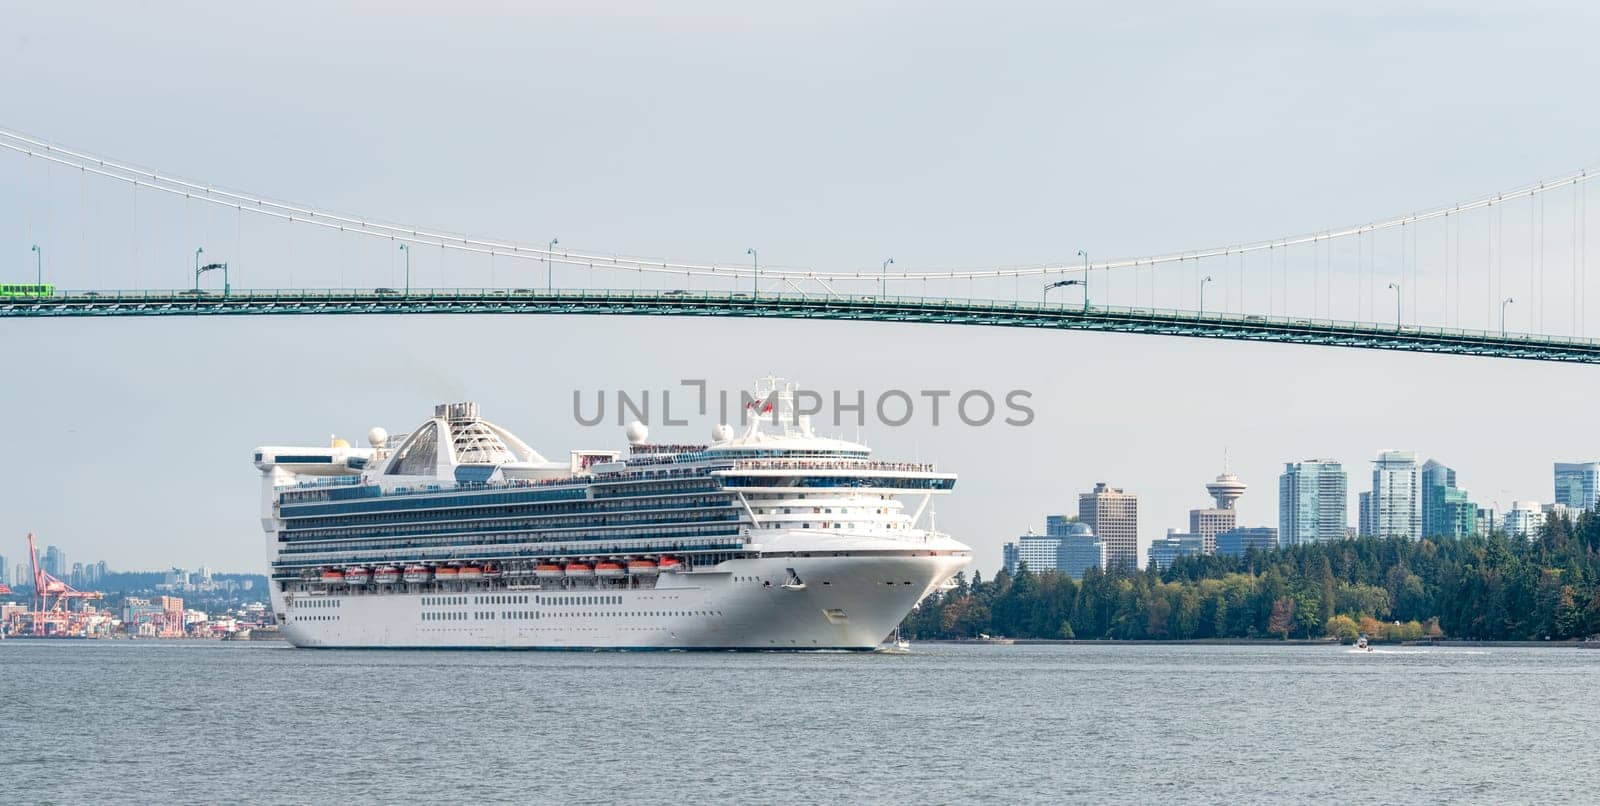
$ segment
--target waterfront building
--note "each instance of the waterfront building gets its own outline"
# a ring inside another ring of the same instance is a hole
[[[1165,537],[1153,540],[1147,551],[1148,566],[1159,571],[1166,571],[1179,557],[1192,556],[1200,556],[1204,553],[1203,541],[1199,535],[1184,533],[1178,533],[1170,529]]]
[[[1414,452],[1389,450],[1380,452],[1378,458],[1373,460],[1372,487],[1369,493],[1363,493],[1360,498],[1360,535],[1370,537],[1406,537],[1414,540],[1422,538],[1422,520],[1419,491],[1420,483],[1417,456]]]
[[[1468,492],[1456,487],[1456,474],[1454,470],[1430,458],[1422,467],[1420,475],[1422,504],[1422,536],[1458,539],[1475,534],[1477,506],[1469,499]]]
[[[1284,473],[1280,477],[1280,516],[1279,537],[1284,546],[1341,540],[1346,537],[1348,499],[1346,474],[1339,462],[1331,459],[1311,459],[1286,464]]]
[[[1545,523],[1546,515],[1539,501],[1515,501],[1504,516],[1504,529],[1507,535],[1531,540],[1538,537]]]
[[[1046,515],[1045,534],[1054,537],[1064,537],[1069,533],[1071,525],[1079,521],[1076,517],[1063,514]]]
[[[1079,494],[1079,521],[1088,525],[1096,536],[1106,544],[1107,567],[1118,566],[1129,569],[1137,568],[1138,559],[1138,496],[1118,488],[1109,487],[1105,482],[1098,482],[1092,492]]]
[[[1009,544],[1008,561],[1005,569],[1014,576],[1023,564],[1033,573],[1056,572],[1061,544],[1061,537],[1037,534],[1030,529],[1028,533],[1019,537],[1015,543]]]
[[[1236,527],[1216,535],[1215,550],[1216,555],[1241,556],[1250,549],[1273,550],[1279,547],[1279,534],[1277,528],[1267,527]]]
[[[1554,464],[1554,501],[1575,510],[1594,509],[1600,492],[1600,462],[1558,463]]]
[[[1072,521],[1067,526],[1067,533],[1060,538],[1061,545],[1058,563],[1058,570],[1076,580],[1081,580],[1088,569],[1095,568],[1103,571],[1107,568],[1108,554],[1106,543],[1097,537],[1089,525],[1078,521]]]
[[[1498,511],[1493,507],[1477,507],[1475,517],[1475,530],[1474,534],[1480,537],[1487,537],[1502,529],[1503,525]]]
[[[1106,566],[1106,550],[1104,542],[1099,540],[1087,524],[1060,516],[1051,516],[1047,521],[1047,534],[1040,535],[1030,532],[1003,546],[1005,569],[1014,576],[1024,562],[1033,573],[1053,571],[1081,580],[1086,570],[1091,567],[1104,570]]]
[[[1237,514],[1235,504],[1248,487],[1238,477],[1224,470],[1214,481],[1206,485],[1208,493],[1213,497],[1215,504],[1212,508],[1190,510],[1189,532],[1201,538],[1204,553],[1208,555],[1216,553],[1215,536],[1219,533],[1235,527]]]

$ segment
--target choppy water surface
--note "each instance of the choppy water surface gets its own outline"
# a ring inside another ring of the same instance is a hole
[[[7,802],[672,802],[970,801],[1221,802],[1594,801],[1591,784],[1600,700],[1600,650],[1393,648],[1365,654],[1338,647],[1080,646],[918,646],[911,655],[308,651],[267,644],[0,641],[0,770]]]

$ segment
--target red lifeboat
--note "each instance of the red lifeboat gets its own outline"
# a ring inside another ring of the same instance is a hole
[[[592,567],[585,563],[579,562],[570,562],[565,567],[565,576],[571,578],[589,578],[594,576],[594,571]]]
[[[326,569],[321,574],[321,581],[325,584],[336,584],[344,581],[344,574],[338,570],[334,569]]]
[[[426,583],[432,578],[433,574],[432,569],[421,565],[413,565],[406,568],[403,575],[403,580],[408,583]]]
[[[554,563],[541,563],[536,566],[536,577],[543,579],[551,579],[560,578],[564,576],[563,568],[558,564]]]
[[[434,577],[436,581],[444,582],[455,581],[458,577],[458,568],[450,566],[442,566],[434,569]]]
[[[627,569],[629,574],[643,576],[650,575],[654,575],[658,573],[657,565],[654,561],[646,559],[637,559],[629,561]]]
[[[610,579],[621,578],[625,573],[623,566],[620,563],[612,561],[601,561],[595,565],[594,573],[597,577]]]
[[[456,579],[462,581],[477,581],[483,579],[484,575],[484,568],[474,565],[467,565],[460,568],[456,574]]]
[[[671,557],[662,557],[658,564],[659,570],[663,572],[679,571],[683,568],[683,564],[678,559]]]
[[[371,576],[369,570],[363,567],[355,567],[345,569],[344,574],[344,579],[347,584],[354,585],[366,585],[370,580]]]
[[[401,578],[401,572],[398,568],[391,566],[377,568],[373,574],[373,580],[377,585],[392,584],[399,582]]]
[[[501,569],[496,565],[492,563],[485,563],[483,567],[483,573],[486,578],[499,578],[502,574]]]

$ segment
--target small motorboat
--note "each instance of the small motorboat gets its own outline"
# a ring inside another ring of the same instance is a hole
[[[1357,650],[1371,651],[1369,644],[1368,638],[1365,634],[1361,634],[1356,643]]]

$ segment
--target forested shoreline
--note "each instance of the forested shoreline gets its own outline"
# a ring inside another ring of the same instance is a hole
[[[902,633],[914,639],[956,639],[982,636],[1059,639],[1353,638],[1364,632],[1372,638],[1406,640],[1431,637],[1483,640],[1558,640],[1600,635],[1600,519],[1585,511],[1577,520],[1554,518],[1536,539],[1509,538],[1502,534],[1458,540],[1360,539],[1225,556],[1182,558],[1166,571],[1090,571],[1081,582],[1055,572],[1035,573],[1022,566],[1015,576],[1002,571],[990,578],[958,576],[955,588],[930,595],[905,620]]]

